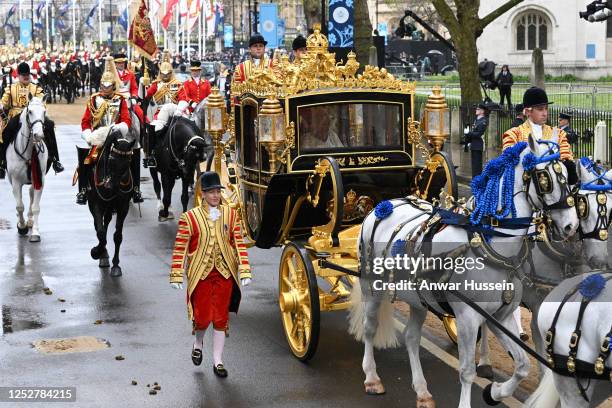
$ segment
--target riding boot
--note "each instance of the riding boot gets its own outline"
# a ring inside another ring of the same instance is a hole
[[[157,165],[155,158],[156,136],[155,128],[153,125],[147,124],[145,133],[146,139],[145,145],[146,149],[145,148],[146,157],[143,161],[144,167],[148,167],[155,168]]]
[[[65,170],[63,166],[59,160],[59,154],[54,128],[54,124],[51,120],[47,119],[45,120],[44,131],[45,141],[49,151],[49,158],[52,162],[52,167],[56,173],[60,173]]]
[[[76,203],[80,205],[85,205],[87,202],[87,193],[89,177],[89,169],[90,165],[84,163],[85,160],[89,153],[89,148],[81,148],[77,147],[78,159],[78,191],[77,196]]]
[[[143,200],[140,188],[140,149],[133,149],[133,156],[131,162],[131,169],[133,184],[133,203],[141,203],[145,200]]]

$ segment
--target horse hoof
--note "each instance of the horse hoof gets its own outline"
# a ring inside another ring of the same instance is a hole
[[[159,215],[158,218],[158,222],[165,222],[169,220],[169,219],[170,218]]]
[[[488,365],[481,365],[476,367],[476,372],[478,376],[478,377],[485,378],[491,380],[495,379],[494,378],[494,373],[492,367],[493,366],[486,364]]]
[[[118,266],[113,266],[111,269],[110,276],[113,277],[118,277],[122,276],[122,271],[120,267]]]
[[[110,262],[108,257],[101,257],[99,261],[99,267],[102,268],[106,268],[110,267]]]
[[[32,228],[33,225],[33,221],[32,220],[28,220],[26,225],[28,228]]]
[[[166,218],[169,220],[174,219],[175,217],[173,212],[172,211],[168,211],[168,214]]]
[[[417,408],[435,408],[436,404],[432,397],[431,396],[429,397],[421,398],[417,398]]]
[[[40,242],[41,240],[40,235],[31,235],[29,241],[29,242],[33,243]]]
[[[364,383],[365,388],[365,392],[369,395],[381,395],[386,393],[385,389],[382,383],[382,381],[378,380],[377,381]]]
[[[487,405],[492,406],[498,405],[501,401],[494,400],[491,394],[492,388],[492,384],[494,383],[490,383],[484,388],[483,393],[483,399]]]
[[[17,231],[19,235],[24,236],[28,233],[29,229],[27,226],[21,227],[18,224],[17,228]]]

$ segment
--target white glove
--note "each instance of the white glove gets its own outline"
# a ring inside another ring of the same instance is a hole
[[[469,126],[466,126],[464,129],[464,134],[468,134],[469,132]]]
[[[191,106],[194,110],[197,106],[197,103],[196,102],[192,102]]]
[[[183,114],[184,114],[185,110],[188,108],[189,104],[187,101],[179,101],[177,105],[177,108],[174,114],[175,116],[179,116]]]
[[[85,129],[84,131],[83,129],[81,136],[84,141],[89,145],[93,144],[92,143],[91,133],[92,133],[91,129]]]
[[[1,102],[0,104],[0,110],[3,110],[4,108],[3,104]]]
[[[241,279],[241,286],[245,287],[249,285],[251,283],[251,279],[249,278],[243,278],[245,279]]]
[[[183,284],[181,283],[171,283],[171,287],[175,289],[183,289]]]

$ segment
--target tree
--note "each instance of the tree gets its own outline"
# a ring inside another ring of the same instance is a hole
[[[478,52],[476,43],[483,31],[489,24],[515,6],[524,0],[508,0],[502,5],[485,16],[480,18],[478,14],[480,6],[480,0],[454,0],[454,11],[451,3],[445,0],[432,0],[432,4],[440,16],[443,23],[449,32],[456,51],[460,80],[462,101],[463,105],[475,103],[481,100],[481,96],[478,65]]]

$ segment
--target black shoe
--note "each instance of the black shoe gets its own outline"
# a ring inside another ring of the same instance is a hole
[[[84,191],[80,191],[77,195],[76,203],[80,205],[85,205],[87,202],[87,196],[85,192]]]
[[[219,377],[224,378],[228,376],[228,372],[227,371],[224,367],[223,364],[219,364],[215,366],[213,366],[213,373]]]
[[[133,195],[133,202],[136,203],[141,203],[145,200],[143,200],[141,192],[137,189],[135,189]]]
[[[54,162],[53,160],[52,166],[54,170],[56,173],[60,173],[64,171],[64,167],[63,166],[59,161],[60,160],[55,160]]]
[[[199,349],[192,349],[192,353],[191,355],[192,361],[194,365],[199,366],[202,362],[202,351]]]

